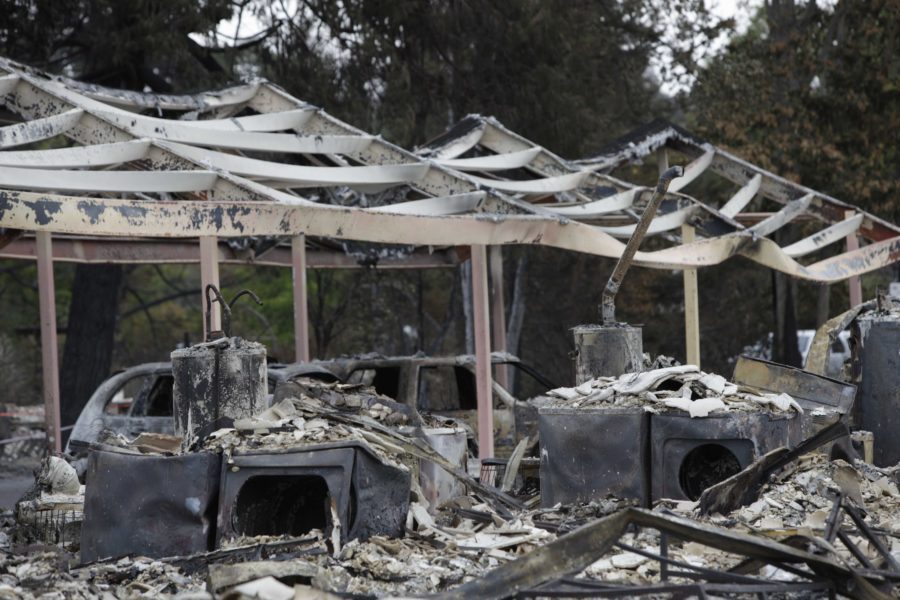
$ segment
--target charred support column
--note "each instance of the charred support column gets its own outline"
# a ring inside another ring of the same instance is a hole
[[[849,303],[851,308],[862,303],[862,297],[861,280],[859,276],[853,276],[848,279],[849,293]],[[846,248],[847,252],[859,249],[859,241],[855,231],[846,237]],[[854,211],[845,211],[845,217],[853,217]]]
[[[293,300],[295,347],[295,362],[304,362],[310,360],[309,349],[306,262],[305,235],[300,235],[292,237],[292,255]]]
[[[491,246],[489,250],[490,271],[492,351],[503,352],[507,351],[506,334],[503,263],[502,248],[498,246]],[[508,370],[507,365],[497,365],[495,369],[494,380],[505,389],[509,389]]]
[[[233,419],[250,417],[266,408],[266,351],[263,345],[236,337],[226,337],[174,351],[171,356],[174,379],[173,400],[176,435],[182,436],[184,450],[188,449],[194,442],[199,432],[216,427],[215,422],[222,417]]]
[[[700,367],[699,305],[698,278],[697,269],[683,269],[683,276],[685,325],[686,362]],[[687,245],[695,240],[695,231],[693,225],[681,225],[682,243]]]
[[[602,296],[601,313],[603,326],[584,325],[575,327],[576,374],[576,385],[599,376],[616,376],[626,372],[640,371],[642,364],[642,342],[640,329],[615,321],[615,297],[645,234],[665,194],[672,179],[683,175],[683,167],[677,166],[666,170],[661,175],[652,196],[608,281]]]
[[[201,290],[205,291],[210,284],[219,289],[218,243],[216,236],[203,236],[199,238],[200,254],[201,282]],[[211,318],[212,331],[221,329],[221,317],[218,307],[213,307]],[[203,336],[205,340],[209,334],[204,324]],[[205,312],[205,296],[203,296],[203,305]]]
[[[685,354],[687,363],[700,366],[699,316],[698,277],[697,269],[683,269],[684,310],[685,314]],[[657,153],[658,171],[661,176],[669,167],[666,148],[660,148]],[[695,231],[693,226],[685,224],[681,226],[682,244],[688,244],[695,241]]]
[[[40,324],[42,353],[42,372],[47,442],[49,450],[61,453],[59,370],[54,273],[53,268],[51,233],[38,231],[36,235],[36,249],[38,276]]]
[[[487,248],[483,245],[472,245],[471,250],[472,297],[476,369],[477,411],[479,458],[489,458],[494,456],[493,420],[493,404],[492,397],[490,321],[489,314]]]

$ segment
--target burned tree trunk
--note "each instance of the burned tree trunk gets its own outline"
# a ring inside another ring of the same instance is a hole
[[[79,264],[76,269],[69,312],[66,338],[60,375],[61,423],[65,425],[74,423],[86,403],[97,386],[108,377],[112,361],[115,327],[124,269],[119,265],[99,265]]]
[[[472,297],[472,275],[471,262],[470,260],[460,265],[461,296],[464,319],[465,352],[468,354],[474,354],[475,350],[474,345],[474,329]]]
[[[778,363],[800,367],[802,360],[798,345],[795,300],[795,286],[787,275],[773,271],[774,321],[773,360]]]
[[[784,65],[794,65],[798,45],[796,41],[798,35],[812,23],[816,9],[815,3],[799,4],[794,0],[769,0],[766,4],[766,13],[772,48]],[[775,324],[773,358],[776,362],[799,367],[802,361],[798,347],[796,308],[796,284],[785,274],[775,272],[773,284],[775,311]],[[788,99],[798,93],[807,82],[794,72],[785,72],[775,78],[773,88],[773,104],[779,130],[785,132],[793,131],[792,114],[781,108],[789,105]],[[771,157],[775,165],[788,166],[791,160],[785,149],[776,146]],[[774,239],[780,246],[786,242],[786,234],[783,228],[775,233]]]
[[[514,277],[512,299],[507,324],[507,350],[514,355],[519,356],[519,347],[526,308],[525,303],[525,289],[528,257],[527,253],[522,253],[518,259]],[[509,367],[508,372],[508,384],[511,391],[515,390],[517,370]]]

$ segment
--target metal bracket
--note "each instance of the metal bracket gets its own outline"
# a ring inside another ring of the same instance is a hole
[[[668,189],[670,182],[675,178],[683,176],[684,168],[680,166],[673,166],[662,173],[659,178],[658,184],[634,231],[616,265],[608,281],[602,296],[601,309],[602,322],[604,326],[611,326],[615,324],[615,297],[649,226],[656,213],[661,202]]]

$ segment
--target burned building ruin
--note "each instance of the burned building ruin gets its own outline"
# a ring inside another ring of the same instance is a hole
[[[8,553],[2,586],[42,591],[92,586],[97,596],[128,584],[144,593],[173,596],[181,590],[221,597],[434,595],[459,598],[735,595],[884,598],[900,586],[900,450],[896,438],[899,310],[888,296],[857,305],[818,330],[805,370],[743,357],[729,375],[700,370],[696,270],[741,256],[771,270],[808,281],[836,284],[898,262],[899,227],[837,199],[763,170],[671,124],[655,121],[587,160],[567,161],[488,117],[471,115],[413,153],[353,127],[264,80],[190,97],[123,92],[45,74],[0,58],[0,102],[21,121],[0,129],[0,257],[38,261],[47,441],[53,456],[16,513],[23,541],[79,553],[59,570],[53,556]],[[230,332],[229,305],[219,291],[218,263],[280,265],[294,270],[295,362],[309,362],[305,273],[314,261],[349,261],[344,244],[367,244],[369,261],[428,267],[471,261],[475,353],[470,364],[475,409],[459,419],[384,394],[379,381],[349,381],[319,365],[331,379],[298,372],[269,387],[265,347]],[[82,445],[87,457],[82,477],[61,455],[53,262],[177,262],[199,263],[204,293],[205,341],[173,352],[169,368],[173,409],[164,418],[172,433],[145,430],[137,438],[114,432]],[[687,364],[645,354],[639,326],[615,322],[613,302],[573,333],[575,378],[526,401],[503,395],[504,369],[492,375],[492,351],[503,351],[502,245],[548,246],[628,262],[609,288],[613,298],[628,266],[684,271]],[[821,357],[838,332],[849,327],[855,340],[847,378],[826,378]],[[620,165],[653,160],[663,176],[655,191],[609,174]],[[705,172],[730,183],[734,193],[718,207],[685,192]],[[772,235],[800,217],[822,225],[816,233],[784,247]],[[509,418],[510,444],[501,448],[495,436],[495,396]],[[64,148],[30,149],[29,144],[61,136],[73,144]],[[775,212],[747,213],[756,199],[777,204]],[[656,237],[654,249],[640,250],[643,235]],[[675,154],[687,159],[684,166],[668,165]],[[352,196],[352,206],[327,201]]]

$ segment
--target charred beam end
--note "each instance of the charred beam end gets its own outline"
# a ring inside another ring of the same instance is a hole
[[[683,176],[685,169],[681,166],[673,166],[662,173],[652,197],[641,217],[632,236],[629,240],[610,277],[602,296],[601,313],[603,326],[611,326],[615,324],[615,297],[648,228],[671,182],[675,178]]]

